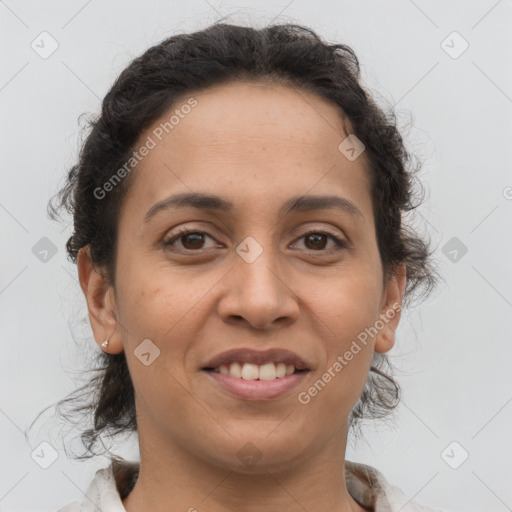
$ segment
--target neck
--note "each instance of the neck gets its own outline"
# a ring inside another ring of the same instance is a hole
[[[337,435],[321,450],[290,463],[288,467],[251,469],[240,466],[235,470],[198,457],[185,448],[164,442],[151,432],[149,436],[142,431],[139,424],[139,434],[141,460],[138,479],[131,493],[122,501],[127,512],[161,512],[188,511],[229,512],[233,511],[258,512],[263,508],[274,510],[282,509],[291,512],[318,512],[328,510],[335,512],[362,512],[367,510],[358,504],[349,493],[346,486],[344,460],[346,444],[346,428],[342,435]],[[145,439],[151,439],[151,443],[144,443]]]

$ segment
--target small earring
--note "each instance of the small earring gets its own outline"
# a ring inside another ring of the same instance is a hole
[[[102,344],[102,348],[105,349],[108,347],[109,342],[109,338],[107,338]]]

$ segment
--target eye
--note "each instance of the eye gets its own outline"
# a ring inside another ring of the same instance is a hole
[[[315,252],[328,252],[331,250],[340,250],[347,247],[347,243],[329,231],[315,230],[302,235],[299,239],[305,239],[306,248]],[[196,229],[188,228],[179,228],[177,233],[173,235],[170,239],[163,241],[164,247],[169,247],[174,246],[177,241],[180,241],[182,247],[178,247],[178,249],[189,251],[197,251],[205,248],[204,246],[206,238],[214,239],[207,233]],[[334,247],[326,248],[328,238],[334,242]]]
[[[169,239],[164,241],[163,243],[165,247],[172,246],[179,240],[183,247],[177,249],[183,249],[192,251],[196,251],[205,248],[202,246],[205,242],[205,238],[209,238],[213,240],[211,236],[204,232],[197,230],[191,229],[178,229],[178,233],[173,236]]]
[[[332,233],[327,231],[315,230],[316,231],[311,231],[303,235],[299,239],[305,239],[305,244],[307,249],[318,252],[329,252],[329,250],[340,250],[344,248],[347,248],[347,244],[341,239]],[[329,238],[334,241],[335,246],[330,249],[324,250],[326,249],[327,241]]]

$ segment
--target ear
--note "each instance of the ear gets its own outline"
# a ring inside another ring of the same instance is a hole
[[[390,350],[394,346],[395,338],[395,332],[398,326],[401,314],[402,302],[406,284],[406,264],[403,262],[394,267],[392,275],[384,289],[381,309],[380,314],[380,321],[377,321],[380,327],[375,338],[375,343],[374,348],[376,352],[384,353]]]
[[[78,254],[77,263],[80,285],[85,297],[87,304],[90,322],[96,342],[100,347],[104,351],[112,354],[121,352],[123,348],[121,335],[119,325],[117,319],[117,310],[115,300],[114,291],[112,286],[105,275],[97,270],[94,265],[90,253],[90,246],[85,246],[79,250]],[[108,337],[109,342],[107,350],[100,346]]]

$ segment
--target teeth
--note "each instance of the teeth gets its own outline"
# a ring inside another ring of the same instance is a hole
[[[286,374],[287,367],[286,366],[284,363],[278,363],[276,366],[276,374],[277,378],[281,378],[285,376]],[[292,372],[290,373],[293,373],[293,364],[292,367]]]
[[[242,376],[242,367],[239,363],[235,362],[236,363],[232,363],[229,368],[229,374],[234,377],[241,378]]]
[[[261,365],[246,363],[242,364],[235,362],[228,365],[222,365],[213,371],[226,375],[229,375],[236,378],[241,378],[245,380],[273,380],[277,378],[281,378],[294,373],[296,368],[292,365],[287,365],[283,363],[272,363],[272,362]]]
[[[251,364],[245,363],[242,368],[241,375],[242,379],[249,380],[254,380],[258,379],[259,370],[258,365]]]
[[[268,364],[261,365],[259,368],[259,379],[262,380],[272,380],[276,378],[277,377],[277,373],[276,366],[274,363],[266,363]]]

